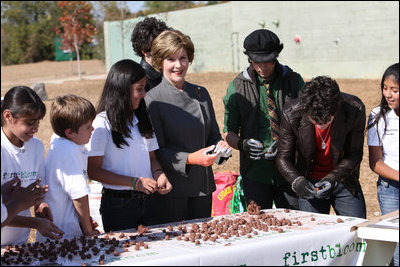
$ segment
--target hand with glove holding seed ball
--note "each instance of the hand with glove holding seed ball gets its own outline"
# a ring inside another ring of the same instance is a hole
[[[263,144],[259,141],[252,138],[248,139],[240,139],[238,143],[238,146],[239,150],[243,152],[248,159],[253,160],[259,160],[263,157],[264,151],[263,153],[264,148]]]

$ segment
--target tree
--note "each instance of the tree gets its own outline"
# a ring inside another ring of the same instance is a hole
[[[165,12],[184,9],[190,8],[195,6],[194,1],[146,1],[144,2],[145,10],[145,14],[151,14]]]
[[[79,52],[79,48],[82,44],[91,42],[93,35],[97,35],[97,28],[93,25],[91,11],[92,6],[88,2],[80,1],[59,1],[58,4],[62,11],[63,11],[63,15],[59,18],[60,26],[59,28],[56,28],[56,32],[62,39],[62,49],[68,49],[70,52],[70,58],[72,63],[72,51],[75,50],[77,57],[78,67],[78,71],[79,79],[81,79],[80,61]]]
[[[57,20],[60,14],[60,10],[56,2],[34,1],[1,1],[1,58],[2,64],[15,64],[30,63],[45,60],[54,60],[54,42],[55,34],[52,29],[57,25]]]

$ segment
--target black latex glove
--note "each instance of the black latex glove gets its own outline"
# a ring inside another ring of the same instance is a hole
[[[260,160],[263,156],[263,152],[264,148],[262,143],[260,141],[250,138],[252,139],[240,139],[238,143],[238,147],[240,151],[242,151],[245,155],[245,156],[251,160]]]
[[[306,199],[316,198],[317,196],[317,192],[315,189],[314,185],[304,177],[302,176],[297,177],[292,184],[292,188],[295,193],[300,197]]]
[[[315,184],[315,187],[318,187],[319,189],[317,193],[317,197],[320,198],[328,198],[333,191],[334,190],[335,190],[337,186],[337,182],[335,178],[332,174],[329,174]]]

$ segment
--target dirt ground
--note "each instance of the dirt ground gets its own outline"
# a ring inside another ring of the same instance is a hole
[[[96,106],[104,83],[104,78],[91,80],[106,74],[104,62],[96,60],[85,60],[81,62],[82,80],[76,81],[62,81],[72,76],[77,77],[77,65],[76,61],[72,61],[72,73],[71,71],[71,62],[45,62],[8,66],[1,66],[1,96],[4,96],[7,90],[16,85],[23,85],[30,86],[37,82],[44,82],[46,91],[49,98],[45,103],[48,109],[46,115],[40,125],[39,131],[36,136],[43,141],[47,152],[52,131],[49,119],[49,110],[52,99],[57,96],[72,93],[87,98]],[[224,108],[222,100],[228,84],[236,75],[235,73],[218,73],[191,74],[187,74],[186,79],[190,82],[204,86],[208,89],[212,98],[217,119],[221,132],[223,125],[223,120]],[[358,96],[365,103],[367,114],[367,118],[369,113],[374,106],[378,105],[380,97],[379,80],[361,79],[336,79],[342,91]],[[377,199],[376,188],[377,175],[370,170],[368,162],[368,149],[365,139],[363,160],[361,166],[361,172],[360,179],[366,201],[367,209],[367,218],[372,219],[377,216],[380,216],[380,211]],[[228,162],[221,166],[214,166],[214,171],[239,171],[238,151],[234,150],[233,156]],[[304,77],[306,81],[312,77]]]

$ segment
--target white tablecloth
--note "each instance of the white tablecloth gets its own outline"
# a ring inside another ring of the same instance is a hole
[[[295,222],[301,222],[301,226],[295,223],[291,226],[282,226],[283,232],[279,233],[271,229],[267,232],[254,229],[252,235],[234,236],[227,239],[219,238],[214,242],[209,240],[205,241],[201,240],[199,245],[189,241],[179,240],[175,237],[168,240],[164,239],[166,233],[175,233],[180,234],[177,227],[178,223],[172,224],[173,230],[169,232],[166,225],[155,227],[150,227],[150,231],[135,238],[136,242],[142,240],[149,246],[148,250],[141,247],[138,251],[131,245],[125,253],[122,247],[117,248],[121,255],[116,256],[104,253],[105,248],[96,256],[82,261],[78,255],[71,260],[59,257],[55,263],[63,265],[80,265],[84,262],[88,265],[99,265],[99,255],[105,254],[105,265],[197,265],[323,265],[361,265],[366,251],[366,243],[357,237],[356,231],[350,231],[351,227],[367,220],[352,217],[325,215],[291,210],[288,212],[282,209],[263,210],[264,213],[273,215],[279,219],[285,218]],[[249,219],[258,215],[248,215],[248,213],[241,213],[185,222],[188,230],[195,223],[201,225],[205,220],[209,221],[242,218]],[[130,240],[130,237],[137,235],[136,229],[131,229],[114,233],[108,237],[120,239],[120,245],[125,240]],[[30,264],[46,264],[37,261]],[[126,235],[120,238],[122,232]],[[339,217],[343,222],[338,222]],[[259,234],[253,234],[254,230]]]

